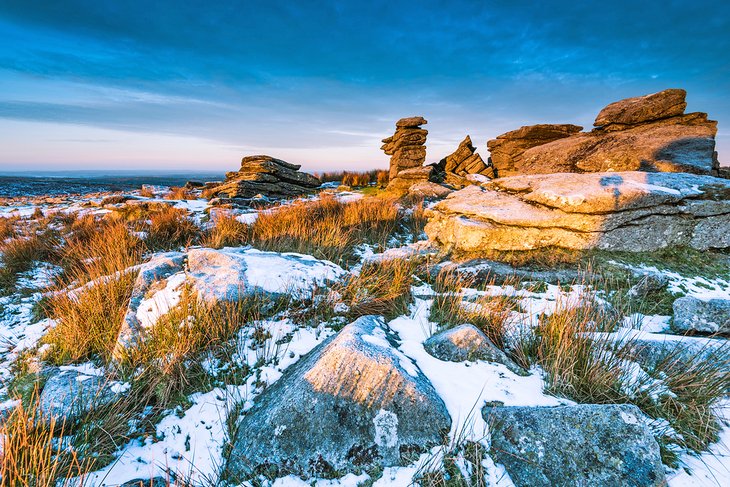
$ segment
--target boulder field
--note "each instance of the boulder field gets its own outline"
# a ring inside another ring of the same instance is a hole
[[[480,186],[470,186],[451,194],[432,208],[426,230],[430,240],[458,252],[469,253],[487,250],[515,251],[554,247],[582,250],[592,248],[625,251],[649,251],[675,245],[682,245],[701,250],[730,247],[730,181],[719,178],[681,173],[649,173],[637,171],[625,172],[565,173],[509,177],[493,180]]]

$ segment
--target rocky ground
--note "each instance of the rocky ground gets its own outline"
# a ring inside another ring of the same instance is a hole
[[[507,249],[497,255],[459,255],[459,251],[484,248],[484,232],[513,232],[525,201],[547,221],[566,219],[562,232],[576,232],[574,214],[601,213],[600,231],[609,232],[600,197],[584,203],[539,197],[560,192],[541,178],[513,191],[507,177],[489,186],[472,185],[448,197],[394,199],[375,190],[339,191],[321,188],[300,199],[275,203],[253,197],[235,204],[202,198],[200,189],[168,194],[164,188],[84,197],[71,202],[35,201],[3,208],[3,264],[5,268],[0,309],[3,445],[2,474],[9,478],[23,460],[39,486],[43,477],[72,477],[81,485],[411,485],[730,485],[730,427],[726,421],[730,375],[730,257],[699,235],[694,221],[690,232],[669,248],[658,248],[652,235],[635,235],[636,249],[535,246],[529,254]],[[668,177],[659,183],[633,185],[650,203],[630,211],[641,212],[650,205],[659,218],[689,219],[718,210],[716,198],[702,198],[703,178],[675,189]],[[451,248],[443,242],[469,242],[462,236],[454,240],[454,217],[476,233],[480,243],[469,249]],[[463,212],[472,191],[495,196],[468,214],[477,224],[464,223]],[[513,241],[529,238],[530,228],[521,228]],[[17,242],[36,242],[23,255]],[[427,237],[424,214],[432,216]]]

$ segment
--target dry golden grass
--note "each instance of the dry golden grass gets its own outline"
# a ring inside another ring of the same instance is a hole
[[[56,242],[52,233],[43,233],[39,235],[33,230],[29,236],[18,236],[8,240],[0,245],[0,290],[7,291],[13,289],[19,274],[31,270],[36,262],[48,260],[52,256]]]
[[[217,212],[213,220],[213,224],[210,229],[206,232],[203,238],[202,244],[207,247],[214,248],[221,248],[227,246],[239,246],[245,244],[249,238],[249,225],[242,223],[229,213],[223,212]]]
[[[413,261],[404,259],[391,259],[381,262],[365,263],[358,274],[354,274],[337,290],[342,296],[344,301],[350,308],[350,314],[352,318],[372,314],[379,314],[391,318],[404,314],[408,311],[408,306],[412,300],[411,287],[417,264]]]
[[[151,198],[155,197],[155,193],[153,192],[151,188],[143,186],[140,190],[139,193],[140,196],[148,198]]]
[[[200,229],[188,216],[187,212],[183,209],[174,208],[169,206],[151,214],[147,237],[144,242],[150,250],[171,250],[189,246],[195,243],[199,238],[201,233]]]
[[[386,170],[378,170],[376,176],[377,185],[382,188],[386,186],[388,186],[387,185],[389,181],[389,172]]]
[[[16,232],[15,226],[19,219],[18,217],[0,217],[0,244],[7,239],[15,236]]]
[[[396,200],[371,197],[347,203],[340,202],[333,196],[323,192],[317,201],[302,201],[261,212],[255,223],[251,226],[249,243],[264,250],[299,252],[338,262],[346,262],[352,259],[355,246],[364,242],[384,244],[387,239],[397,228],[399,212]]]
[[[70,485],[70,481],[64,479],[79,476],[83,478],[73,485],[84,486],[83,474],[88,471],[88,465],[78,459],[74,453],[67,451],[62,441],[54,437],[54,430],[59,437],[63,437],[64,425],[56,424],[55,419],[42,417],[37,407],[37,399],[33,399],[29,405],[20,404],[11,410],[10,414],[3,420],[0,432],[2,439],[2,448],[0,448],[0,485],[4,487],[54,487]]]
[[[169,192],[164,195],[164,198],[170,200],[184,200],[195,199],[196,197],[192,191],[186,188],[182,187],[171,187]]]
[[[342,184],[348,186],[357,187],[361,187],[368,186],[371,180],[369,173],[365,173],[345,172],[342,178]]]

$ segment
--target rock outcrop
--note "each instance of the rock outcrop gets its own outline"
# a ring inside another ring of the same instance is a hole
[[[724,299],[717,299],[702,300],[698,298],[690,296],[685,296],[674,301],[673,306],[673,319],[672,326],[676,331],[685,332],[716,333],[730,334],[730,300]],[[726,226],[726,232],[730,230],[730,226]]]
[[[284,198],[302,195],[310,192],[321,184],[318,178],[298,170],[302,167],[265,155],[256,155],[242,158],[240,170],[226,173],[226,180],[221,184],[209,190],[209,195],[231,198],[252,198],[259,195],[275,198]]]
[[[462,187],[473,183],[466,177],[473,174],[479,174],[490,178],[494,177],[494,173],[491,167],[483,161],[482,157],[476,152],[476,148],[472,143],[470,136],[467,135],[465,139],[461,142],[455,152],[447,156],[440,161],[434,167],[432,178],[441,181],[456,187]]]
[[[649,251],[675,245],[689,246],[699,250],[730,248],[730,181],[713,177],[678,173],[649,173],[635,171],[603,173],[531,175],[496,179],[482,186],[471,186],[453,193],[433,207],[425,230],[431,240],[458,252],[477,253],[484,250],[515,251],[551,247],[578,249],[595,248],[628,251]]]
[[[490,160],[497,177],[505,177],[523,173],[522,155],[528,149],[577,134],[583,129],[579,126],[568,124],[539,124],[531,126],[524,126],[519,129],[508,132],[488,141],[487,146],[491,154]]]
[[[596,128],[590,132],[580,132],[581,128],[573,125],[542,125],[528,126],[502,135],[488,142],[492,161],[498,176],[503,177],[519,174],[537,174],[569,172],[635,171],[684,172],[718,176],[719,166],[715,146],[717,122],[708,120],[706,113],[683,113],[686,106],[684,90],[671,89],[650,95],[622,100],[611,104],[601,110],[595,122]]]
[[[411,361],[393,346],[393,337],[380,317],[364,316],[342,329],[339,334],[322,344],[285,371],[282,377],[258,397],[253,408],[246,413],[237,431],[228,465],[229,471],[241,478],[266,471],[280,477],[290,473],[304,477],[328,475],[372,468],[405,464],[414,459],[413,455],[441,443],[451,427],[451,420],[444,404],[429,381]]]
[[[428,131],[422,128],[427,122],[422,116],[399,119],[396,123],[396,130],[393,136],[383,139],[383,144],[381,148],[386,154],[391,156],[389,174],[389,180],[388,189],[407,189],[414,184],[428,180],[432,170],[430,166],[424,167],[426,152],[425,144]]]
[[[665,486],[666,482],[658,445],[638,408],[632,405],[578,405],[555,407],[507,407],[485,408],[483,412],[484,419],[490,424],[491,440],[491,455],[496,463],[503,464],[515,486],[591,486],[606,485]]]

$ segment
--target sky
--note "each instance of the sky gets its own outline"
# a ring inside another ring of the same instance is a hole
[[[380,139],[392,134],[397,118],[423,114],[428,120],[428,162],[435,162],[454,150],[467,133],[484,156],[487,140],[519,126],[538,123],[577,123],[589,130],[598,111],[612,101],[671,88],[687,89],[688,111],[703,111],[719,122],[717,144],[721,164],[730,166],[730,2],[724,1],[463,1],[226,1],[0,0],[0,170],[235,170],[242,156],[263,153],[301,164],[308,171],[365,169],[388,166],[388,157],[380,151]]]

